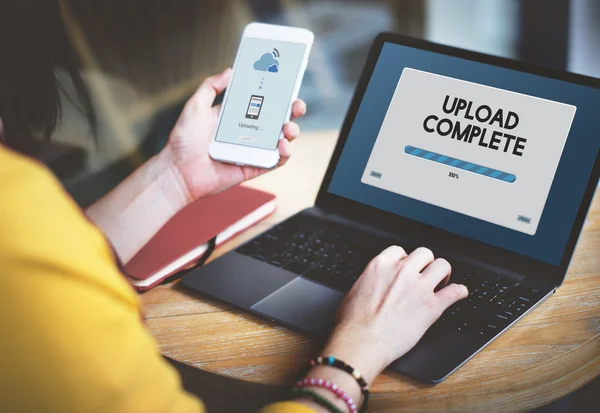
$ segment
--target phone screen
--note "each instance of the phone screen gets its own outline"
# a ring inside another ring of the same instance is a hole
[[[242,41],[238,59],[225,106],[217,130],[216,141],[272,150],[276,148],[280,134],[294,90],[297,77],[301,68],[306,46],[305,44],[250,38],[246,37]]]

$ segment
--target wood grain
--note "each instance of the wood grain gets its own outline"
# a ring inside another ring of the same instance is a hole
[[[575,390],[600,374],[600,199],[596,198],[589,214],[566,279],[556,294],[509,330],[442,383],[434,386],[424,385],[392,372],[383,373],[373,385],[371,412],[447,412],[482,411],[505,412],[522,411],[546,404]],[[320,344],[291,331],[206,298],[188,293],[175,284],[159,287],[143,295],[148,327],[157,340],[163,355],[198,373],[195,392],[206,398],[214,397],[223,405],[223,398],[229,399],[228,410],[237,411],[231,394],[262,394],[258,402],[282,397],[284,389],[301,363],[317,352]],[[305,134],[294,145],[295,154],[285,167],[252,181],[247,185],[276,193],[278,199],[278,209],[274,215],[215,251],[214,259],[278,222],[313,203],[336,139],[336,133]],[[202,391],[203,387],[212,389],[209,394]],[[225,385],[222,393],[217,390]]]

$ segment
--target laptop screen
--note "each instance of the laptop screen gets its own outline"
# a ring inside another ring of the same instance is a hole
[[[328,188],[329,193],[349,199],[553,265],[559,265],[599,150],[598,122],[600,111],[600,90],[559,80],[392,43],[384,43]]]

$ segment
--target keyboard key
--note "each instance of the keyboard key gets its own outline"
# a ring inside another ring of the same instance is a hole
[[[497,325],[501,326],[505,326],[509,324],[510,322],[510,320],[506,315],[502,314],[498,314],[497,313],[495,322],[496,320]]]
[[[475,335],[488,339],[489,339],[497,335],[502,329],[497,325],[493,323],[484,323],[476,329]]]
[[[447,315],[448,317],[452,317],[456,316],[459,312],[461,308],[459,307],[457,307],[453,309],[448,309],[450,310]]]
[[[512,321],[515,317],[515,313],[507,310],[506,310],[502,312],[502,316],[503,315],[508,319]]]
[[[520,305],[519,303],[515,309],[515,311],[518,313],[524,313],[527,309],[527,307],[525,303],[521,303]]]
[[[458,323],[456,330],[458,331],[461,332],[466,332],[470,331],[473,326],[471,325],[474,324],[470,321],[465,321]]]
[[[282,261],[275,259],[271,260],[268,262],[272,265],[279,267],[283,266],[285,264]]]
[[[306,259],[301,259],[303,260],[294,261],[284,266],[284,269],[295,273],[301,275],[303,274],[316,265],[317,264],[313,261]]]

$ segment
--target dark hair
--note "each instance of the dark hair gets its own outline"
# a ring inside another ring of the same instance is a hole
[[[79,63],[64,26],[58,0],[0,0],[0,116],[4,125],[4,143],[11,148],[33,156],[37,155],[40,139],[50,139],[60,119],[61,113],[60,91],[62,87],[56,76],[57,70],[62,69],[71,79],[77,92],[82,110],[87,117],[95,135],[96,121],[90,96],[79,70]]]

